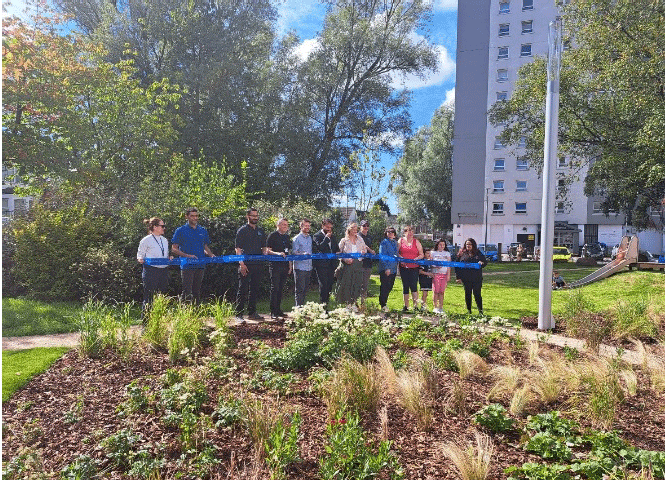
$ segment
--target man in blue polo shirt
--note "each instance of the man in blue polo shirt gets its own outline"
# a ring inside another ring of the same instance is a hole
[[[206,255],[210,257],[215,257],[209,247],[210,240],[207,230],[198,224],[199,214],[197,208],[188,208],[186,212],[187,223],[181,226],[175,230],[172,240],[172,253],[186,258],[197,259],[203,259]],[[202,263],[198,264],[182,264],[181,271],[183,294],[183,300],[193,300],[198,303],[200,299],[201,286],[205,269],[205,264]]]

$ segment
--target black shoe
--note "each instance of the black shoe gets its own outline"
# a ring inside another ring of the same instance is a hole
[[[247,318],[250,320],[260,321],[265,319],[264,318],[264,317],[255,313],[251,313],[253,314],[249,314]]]
[[[285,312],[280,311],[276,313],[276,317],[285,318],[288,316],[284,313]]]
[[[271,313],[270,317],[272,320],[276,320],[280,318],[278,314],[272,313]]]
[[[404,308],[403,306],[402,312],[405,313],[409,313],[409,308],[405,306]]]

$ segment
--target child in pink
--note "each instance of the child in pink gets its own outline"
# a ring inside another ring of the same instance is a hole
[[[447,284],[450,278],[450,268],[445,266],[432,266],[430,271],[434,274],[432,287],[434,296],[433,300],[434,306],[433,312],[435,313],[444,314],[443,306],[444,294]],[[451,261],[451,256],[445,241],[444,239],[437,240],[433,249],[430,253],[432,261]]]

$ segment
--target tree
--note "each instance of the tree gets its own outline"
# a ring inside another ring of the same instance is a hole
[[[240,178],[242,163],[248,167],[248,192],[261,192],[270,197],[276,196],[280,189],[274,188],[280,158],[290,151],[288,143],[299,137],[290,135],[291,126],[284,109],[283,96],[295,62],[291,53],[295,40],[292,35],[277,43],[275,31],[276,12],[269,0],[235,2],[231,0],[168,0],[158,1],[136,0],[111,1],[105,0],[57,0],[61,9],[73,15],[78,25],[88,36],[101,42],[107,48],[110,61],[131,59],[137,67],[136,76],[146,85],[164,78],[181,86],[183,91],[179,104],[178,138],[173,147],[181,154],[213,163],[225,160],[229,172]]]
[[[572,46],[563,55],[560,82],[560,111],[558,135],[560,154],[573,157],[577,171],[585,172],[585,194],[604,196],[603,208],[605,212],[618,211],[626,213],[630,223],[639,228],[654,226],[647,211],[650,207],[660,211],[663,227],[664,170],[664,2],[653,0],[576,0],[563,7],[566,45]],[[502,136],[503,144],[517,144],[521,137],[527,137],[527,158],[539,169],[543,160],[546,84],[545,59],[540,58],[520,68],[518,81],[511,99],[495,103],[488,114],[494,125],[507,124]]]
[[[454,113],[452,107],[442,106],[434,113],[430,126],[421,128],[415,136],[406,141],[403,155],[391,170],[391,189],[397,196],[398,204],[401,210],[401,221],[429,220],[434,229],[447,229],[451,227],[450,217],[452,188],[451,184],[452,170],[452,145]]]
[[[62,19],[55,15],[34,15],[30,23],[14,18],[3,20],[3,163],[18,167],[36,181],[42,176],[51,186],[61,178],[86,188],[101,190],[113,200],[119,201],[133,194],[145,174],[161,166],[169,154],[169,147],[174,138],[170,108],[179,98],[178,89],[167,81],[155,82],[145,88],[133,77],[135,70],[130,60],[112,64],[100,59],[105,53],[98,43],[82,41],[71,34],[63,35],[57,31]]]
[[[436,69],[437,64],[434,50],[427,40],[415,40],[414,32],[427,24],[431,14],[430,2],[420,0],[399,0],[377,1],[340,0],[330,2],[322,32],[318,38],[318,46],[301,66],[298,73],[296,90],[290,102],[293,106],[290,110],[305,116],[302,145],[297,154],[287,158],[284,167],[297,182],[305,195],[315,198],[340,191],[340,167],[346,164],[352,152],[358,149],[364,138],[364,130],[372,138],[382,139],[379,148],[390,151],[391,147],[386,132],[404,136],[410,132],[410,120],[407,110],[410,96],[406,91],[395,91],[391,86],[392,78],[408,74],[423,75]]]

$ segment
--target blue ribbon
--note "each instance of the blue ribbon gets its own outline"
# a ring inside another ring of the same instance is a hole
[[[174,265],[184,266],[185,265],[203,265],[211,263],[234,263],[242,261],[267,261],[278,262],[311,260],[327,260],[368,258],[374,260],[381,260],[385,262],[399,262],[422,265],[435,266],[443,266],[457,268],[479,269],[482,267],[477,263],[455,262],[424,260],[418,260],[410,259],[394,256],[353,253],[347,254],[332,254],[316,253],[318,254],[298,255],[289,255],[285,256],[277,255],[229,255],[213,257],[208,257],[201,259],[194,259],[182,257],[177,259],[171,260],[164,258],[145,258],[145,264],[151,266]]]

